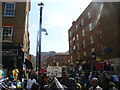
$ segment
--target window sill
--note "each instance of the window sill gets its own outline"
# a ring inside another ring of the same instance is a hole
[[[8,15],[3,15],[3,17],[16,17],[13,15],[14,16]]]

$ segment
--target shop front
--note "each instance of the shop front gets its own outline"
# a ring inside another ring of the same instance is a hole
[[[15,68],[22,69],[23,57],[23,53],[21,49],[21,46],[18,44],[3,44],[2,51],[2,66],[3,64],[4,68],[13,69]]]

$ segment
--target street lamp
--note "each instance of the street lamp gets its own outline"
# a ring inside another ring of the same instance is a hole
[[[44,4],[42,2],[37,4],[39,5],[37,6],[40,6],[40,17],[39,26],[39,30],[38,34],[39,32],[38,37],[39,37],[38,40],[39,38],[38,43],[39,41],[38,46],[38,80],[40,81],[41,76],[40,72],[41,68],[41,38],[42,24],[42,11]]]

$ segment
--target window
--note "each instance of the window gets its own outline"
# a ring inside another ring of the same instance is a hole
[[[72,32],[70,32],[69,35],[69,37],[72,37]]]
[[[72,40],[70,40],[70,45],[72,45]]]
[[[75,44],[73,47],[74,51],[76,48]]]
[[[91,13],[89,11],[88,13],[88,17],[90,20],[91,16]]]
[[[93,36],[90,36],[91,44],[94,43]]]
[[[95,49],[93,48],[92,47],[91,52],[95,52]]]
[[[93,48],[92,47],[91,52],[92,57],[95,57],[95,49]]]
[[[77,33],[76,38],[78,41],[79,39],[79,35]]]
[[[70,48],[70,54],[72,54],[72,48]]]
[[[76,23],[76,31],[78,29],[78,25]]]
[[[3,26],[3,41],[12,41],[12,37],[13,27],[9,26],[5,26],[4,28]]]
[[[7,16],[14,16],[15,10],[15,3],[7,3],[5,4],[5,8],[4,15]]]
[[[82,31],[82,36],[84,36],[84,28]]]
[[[75,54],[75,50],[73,50],[74,55]]]
[[[89,26],[91,32],[92,30],[92,24],[90,22]]]
[[[85,48],[85,40],[83,40],[83,48]]]
[[[82,27],[84,24],[84,23],[83,19],[81,19]]]
[[[86,56],[86,52],[84,50],[84,56]]]
[[[73,41],[75,41],[75,37],[73,37]]]

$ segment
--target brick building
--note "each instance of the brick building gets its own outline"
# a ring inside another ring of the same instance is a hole
[[[74,63],[76,63],[78,61],[82,63],[91,62],[89,61],[96,60],[101,61],[103,60],[119,58],[120,56],[120,25],[119,27],[120,21],[120,2],[91,2],[88,6],[78,18],[77,20],[72,22],[72,26],[70,28],[68,32],[69,36],[69,46],[70,60]]]
[[[26,2],[2,2],[2,30],[1,28],[2,34],[1,33],[2,37],[2,65],[6,68],[11,68],[16,67],[20,69],[22,69],[22,63],[24,62],[24,58],[26,58],[26,60],[29,55],[29,43],[30,45],[29,37],[28,24],[28,20],[30,8],[30,4],[29,0],[26,0]]]
[[[42,66],[46,66],[45,67],[49,65],[56,66],[62,66],[60,67],[65,66],[69,66],[70,64],[69,53],[54,53],[54,55],[50,55],[50,54],[44,57],[44,60],[42,62]]]

